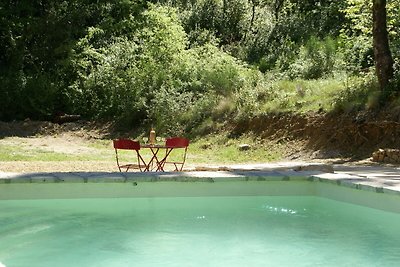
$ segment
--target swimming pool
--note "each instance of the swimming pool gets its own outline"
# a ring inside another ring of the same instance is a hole
[[[0,253],[0,261],[8,267],[19,266],[106,266],[110,267],[129,266],[374,266],[398,266],[400,259],[400,214],[396,212],[399,201],[398,197],[340,187],[330,184],[302,181],[228,181],[219,182],[133,181],[121,183],[36,183],[1,184],[0,189]]]

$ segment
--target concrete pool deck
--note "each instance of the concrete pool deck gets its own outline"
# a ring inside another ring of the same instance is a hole
[[[400,166],[367,166],[332,164],[325,164],[301,162],[278,162],[278,163],[217,166],[198,167],[181,172],[169,172],[161,173],[151,172],[147,173],[133,172],[124,173],[116,172],[65,172],[43,173],[10,173],[0,172],[0,184],[21,183],[100,183],[115,182],[120,183],[137,180],[146,181],[214,181],[214,179],[234,180],[279,181],[303,180],[319,182],[325,182],[356,189],[381,193],[393,194],[400,196]]]

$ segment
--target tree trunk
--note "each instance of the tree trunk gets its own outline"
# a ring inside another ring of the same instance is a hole
[[[376,73],[377,75],[380,88],[381,91],[385,90],[385,89],[393,75],[393,61],[390,50],[389,45],[387,28],[386,5],[386,0],[373,0],[373,43],[375,62]]]
[[[278,20],[279,16],[280,9],[282,8],[284,1],[285,0],[276,0],[274,3],[274,13],[276,21]]]
[[[250,1],[252,5],[252,12],[251,19],[248,31],[245,32],[244,36],[243,41],[246,41],[248,32],[250,35],[252,32],[254,21],[255,17],[256,5],[258,5],[258,1],[256,0],[252,0]]]

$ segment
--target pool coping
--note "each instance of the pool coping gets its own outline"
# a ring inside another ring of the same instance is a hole
[[[354,189],[400,196],[400,168],[395,166],[391,167],[379,166],[354,166],[296,162],[285,162],[281,163],[244,165],[236,165],[220,167],[203,167],[199,169],[190,170],[182,172],[167,172],[161,173],[151,172],[147,173],[135,172],[68,172],[36,173],[8,173],[0,172],[0,184],[37,183],[122,183],[139,181],[144,182],[157,182],[164,181],[187,182],[255,181],[305,181],[327,183]]]

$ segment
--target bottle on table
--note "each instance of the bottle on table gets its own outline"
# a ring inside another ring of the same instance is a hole
[[[149,139],[149,143],[152,145],[156,144],[155,143],[156,137],[156,133],[153,127],[150,132]]]

